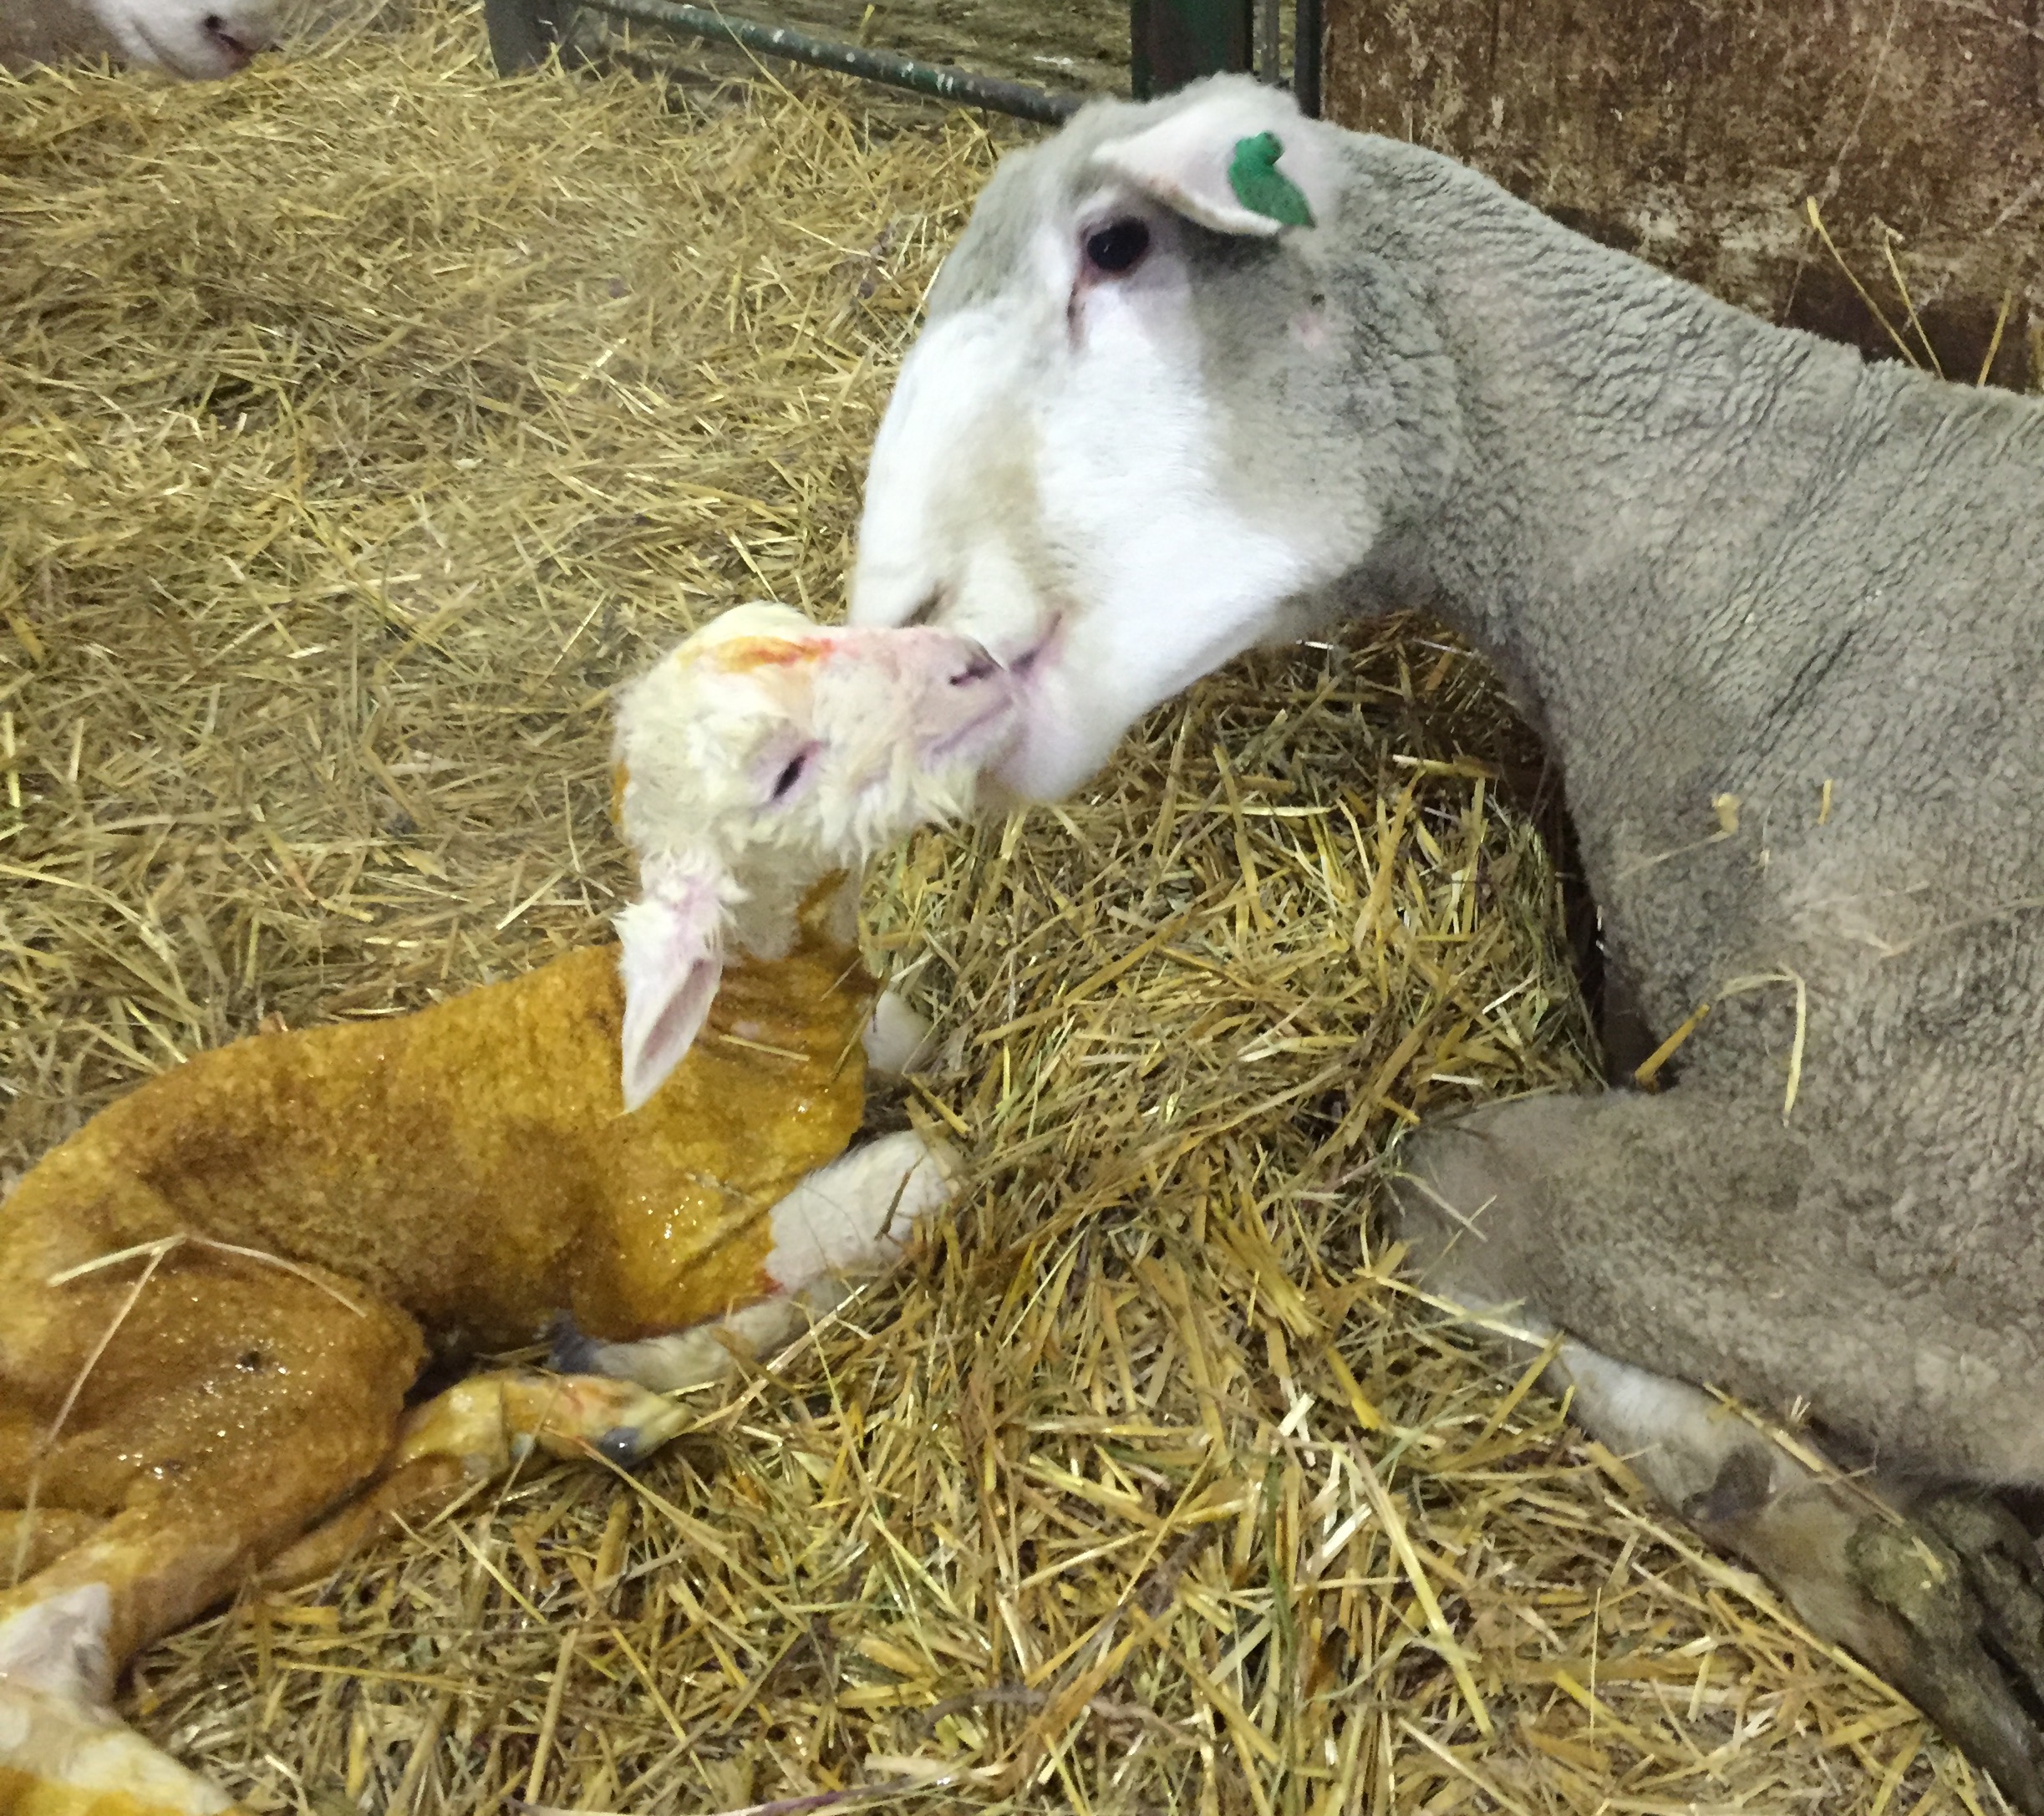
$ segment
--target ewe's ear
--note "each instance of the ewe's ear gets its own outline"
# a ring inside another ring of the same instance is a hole
[[[624,992],[622,1045],[622,1086],[625,1110],[633,1112],[648,1100],[689,1051],[707,1015],[720,981],[722,967],[721,908],[712,890],[692,891],[681,901],[651,898],[634,903],[617,918],[621,945],[619,964]]]
[[[1109,144],[1095,155],[1096,165],[1130,182],[1156,201],[1213,230],[1228,234],[1271,237],[1287,226],[1311,226],[1326,221],[1333,205],[1333,165],[1321,130],[1304,120],[1286,92],[1243,79],[1214,83],[1199,99],[1131,138]]]

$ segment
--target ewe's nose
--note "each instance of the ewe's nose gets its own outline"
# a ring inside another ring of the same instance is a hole
[[[250,9],[233,14],[219,12],[207,13],[201,22],[202,32],[209,42],[237,69],[246,66],[259,51],[270,48],[273,41],[273,33],[267,16]]]

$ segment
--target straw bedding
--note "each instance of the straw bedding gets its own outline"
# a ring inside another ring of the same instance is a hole
[[[1367,1215],[1386,1137],[1425,1111],[1589,1076],[1543,850],[1500,776],[1526,753],[1478,665],[1416,626],[1243,663],[1149,722],[1094,792],[1065,809],[915,844],[873,879],[873,950],[941,1020],[949,1045],[911,1109],[970,1147],[981,1183],[905,1268],[773,1370],[700,1407],[698,1427],[636,1482],[590,1466],[535,1468],[308,1594],[242,1605],[152,1652],[130,1691],[140,1722],[260,1809],[709,1811],[875,1788],[911,1803],[1108,1811],[1935,1811],[1991,1799],[1906,1707],[1799,1630],[1747,1575],[1701,1552],[1492,1346],[1408,1289]],[[0,1138],[16,1167],[141,1075],[257,1024],[391,1014],[594,939],[630,882],[602,813],[606,688],[706,613],[755,593],[835,608],[864,448],[926,281],[1005,131],[826,84],[698,84],[672,98],[626,79],[494,80],[473,14],[425,8],[229,86],[175,90],[87,73],[0,86]]]

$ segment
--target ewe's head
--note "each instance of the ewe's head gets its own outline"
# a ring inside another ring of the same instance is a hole
[[[1009,677],[971,640],[943,629],[847,630],[819,627],[786,606],[753,603],[732,609],[696,633],[619,696],[617,714],[618,815],[624,837],[640,860],[643,898],[618,918],[626,998],[624,1075],[628,1108],[643,1102],[689,1048],[715,992],[726,938],[760,957],[777,956],[794,937],[796,908],[822,880],[840,871],[855,877],[871,855],[919,826],[966,811],[979,772],[1014,733],[1014,690]]]
[[[271,0],[80,0],[80,3],[109,35],[127,62],[189,80],[223,78],[244,68],[256,53],[272,46],[277,35],[277,8]]]
[[[1289,96],[1245,78],[1228,76],[1147,104],[1096,102],[1047,142],[1004,157],[931,292],[928,323],[907,359],[874,446],[852,596],[853,624],[942,623],[975,637],[1019,675],[1025,727],[998,775],[1013,791],[1040,797],[1064,794],[1095,771],[1137,715],[1253,643],[1304,628],[1300,601],[1348,572],[1398,512],[1435,401],[1414,391],[1426,335],[1391,272],[1355,243],[1365,206],[1340,131],[1300,116]]]

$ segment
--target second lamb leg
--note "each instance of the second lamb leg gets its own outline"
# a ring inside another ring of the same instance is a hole
[[[257,1565],[379,1467],[423,1351],[410,1319],[362,1292],[274,1266],[185,1254],[166,1264],[119,1316],[131,1284],[109,1274],[20,1291],[10,1307],[9,1334],[34,1333],[0,1357],[0,1392],[13,1430],[33,1425],[43,1437],[0,1457],[0,1498],[12,1502],[17,1546],[47,1560],[0,1596],[0,1810],[90,1811],[206,1813],[226,1808],[225,1795],[122,1724],[109,1707],[116,1679],[136,1650],[231,1596]]]
[[[918,1133],[906,1130],[865,1143],[808,1175],[771,1209],[770,1242],[761,1265],[763,1298],[715,1319],[669,1335],[630,1343],[603,1343],[570,1332],[557,1345],[556,1366],[625,1379],[659,1392],[703,1386],[733,1373],[740,1353],[769,1356],[844,1300],[852,1289],[847,1277],[883,1272],[900,1257],[920,1222],[949,1202],[958,1189],[953,1162]]]
[[[531,1450],[571,1459],[593,1452],[623,1467],[640,1462],[677,1433],[687,1419],[684,1411],[633,1382],[590,1375],[553,1375],[527,1370],[502,1370],[469,1377],[407,1412],[386,1468],[369,1488],[270,1563],[259,1578],[265,1588],[289,1588],[328,1575],[369,1544],[410,1523],[431,1518],[476,1484],[498,1478]]]

